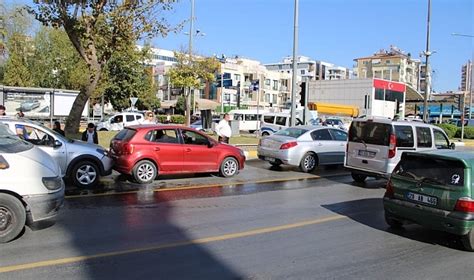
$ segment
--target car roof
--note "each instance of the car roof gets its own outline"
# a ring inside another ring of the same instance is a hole
[[[436,127],[435,125],[422,122],[422,121],[414,119],[415,120],[410,120],[406,119],[396,120],[388,118],[380,117],[363,117],[361,118],[357,118],[353,119],[353,122],[372,122],[376,123],[393,124],[397,124],[414,125],[428,127]]]
[[[468,165],[474,165],[474,151],[467,151],[444,149],[440,149],[438,150],[434,150],[419,152],[406,152],[406,154],[430,157],[434,157],[438,158],[454,160],[460,160],[464,162]]]
[[[135,130],[152,129],[186,129],[195,130],[192,128],[180,125],[170,124],[141,124],[139,125],[134,125],[125,127],[124,129],[130,128]]]

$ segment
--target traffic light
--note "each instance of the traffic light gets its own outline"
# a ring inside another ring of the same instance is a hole
[[[306,95],[306,82],[301,82],[300,85],[300,102],[301,106],[305,107]]]

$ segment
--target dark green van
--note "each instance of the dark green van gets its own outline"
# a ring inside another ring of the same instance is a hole
[[[474,152],[446,150],[435,150],[427,152],[407,152],[403,154],[399,163],[395,168],[387,184],[386,191],[383,201],[386,221],[389,226],[396,228],[402,227],[405,222],[412,222],[433,229],[452,233],[461,236],[465,248],[470,251],[474,251],[474,209],[473,188],[470,183],[473,177]]]

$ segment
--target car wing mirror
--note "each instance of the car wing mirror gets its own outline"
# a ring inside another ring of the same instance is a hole
[[[207,146],[209,147],[207,148],[211,148],[216,145],[215,144],[213,141],[209,141]]]
[[[56,148],[61,147],[62,146],[62,142],[58,141],[60,140],[55,140],[53,144],[53,147]]]

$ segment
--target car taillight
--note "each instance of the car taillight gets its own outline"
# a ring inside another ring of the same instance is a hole
[[[132,154],[134,150],[134,145],[129,143],[126,143],[123,145],[122,154]]]
[[[291,142],[290,142],[282,144],[280,147],[281,150],[288,149],[289,149],[293,147],[297,146],[297,142],[295,141]]]
[[[391,134],[390,136],[389,147],[389,152],[388,157],[391,158],[395,157],[396,153],[396,138],[395,134]]]
[[[458,199],[455,206],[455,211],[464,212],[474,212],[474,200],[468,197],[465,197]]]
[[[384,197],[393,198],[394,196],[394,192],[393,185],[391,179],[389,179],[386,186],[386,190],[384,196]]]

